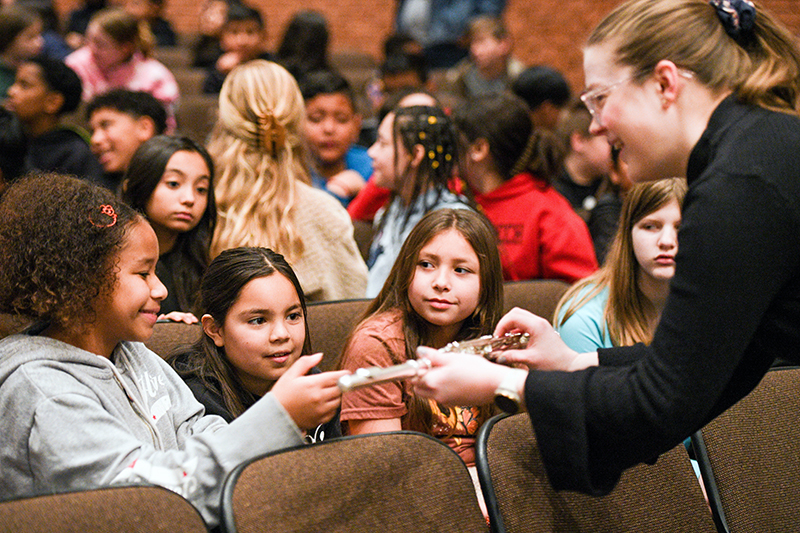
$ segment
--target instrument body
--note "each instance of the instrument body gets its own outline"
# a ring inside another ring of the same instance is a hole
[[[431,361],[425,358],[410,360],[404,363],[387,367],[378,367],[360,368],[351,374],[339,378],[337,384],[341,391],[346,392],[359,388],[389,382],[398,381],[411,378],[422,374],[431,368]],[[496,361],[497,353],[509,349],[521,349],[526,347],[530,337],[527,333],[511,333],[498,337],[488,335],[468,341],[453,341],[438,351],[449,353],[464,353],[482,356],[492,361]]]

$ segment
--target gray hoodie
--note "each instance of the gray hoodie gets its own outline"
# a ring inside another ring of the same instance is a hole
[[[0,500],[31,494],[42,494],[95,487],[118,483],[146,482],[166,487],[184,496],[198,508],[211,528],[219,522],[222,481],[237,464],[261,454],[303,443],[302,433],[273,395],[269,393],[229,425],[218,416],[204,416],[204,409],[181,379],[163,360],[140,343],[123,342],[115,349],[110,360],[47,337],[19,334],[0,340]]]

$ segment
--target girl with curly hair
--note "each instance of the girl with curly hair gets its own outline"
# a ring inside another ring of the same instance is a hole
[[[307,298],[313,301],[343,299],[363,297],[366,285],[366,267],[355,242],[351,220],[339,202],[325,192],[312,187],[304,136],[305,107],[297,82],[283,67],[265,60],[254,60],[233,69],[226,78],[219,97],[219,118],[212,132],[208,147],[218,173],[215,189],[219,217],[211,247],[212,258],[226,249],[244,246],[265,246],[285,256],[296,272]]]
[[[87,489],[119,483],[143,482],[161,485],[181,494],[196,506],[210,527],[219,524],[222,481],[235,465],[261,454],[302,444],[305,417],[332,418],[341,398],[336,383],[342,372],[305,376],[321,356],[302,357],[282,375],[267,394],[229,425],[216,415],[204,416],[203,407],[170,366],[141,343],[151,336],[166,290],[154,272],[159,253],[156,234],[143,217],[102,188],[79,180],[57,175],[26,177],[9,187],[0,204],[0,312],[19,314],[36,322],[28,331],[0,340],[0,432],[5,436],[0,458],[3,482],[0,486],[0,500],[37,493]],[[317,402],[296,403],[297,389]]]

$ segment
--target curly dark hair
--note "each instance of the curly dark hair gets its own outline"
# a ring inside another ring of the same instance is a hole
[[[94,321],[96,311],[92,305],[100,295],[110,294],[116,281],[116,256],[122,246],[130,225],[143,218],[106,189],[72,177],[53,173],[27,175],[10,186],[0,202],[0,312],[16,314],[36,320],[46,321],[56,327],[70,329],[80,322]]]

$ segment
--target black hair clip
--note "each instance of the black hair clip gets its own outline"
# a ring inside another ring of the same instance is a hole
[[[753,3],[749,0],[710,0],[710,4],[715,7],[717,14],[723,25],[727,34],[735,40],[750,32],[754,26],[756,14],[756,9]]]

